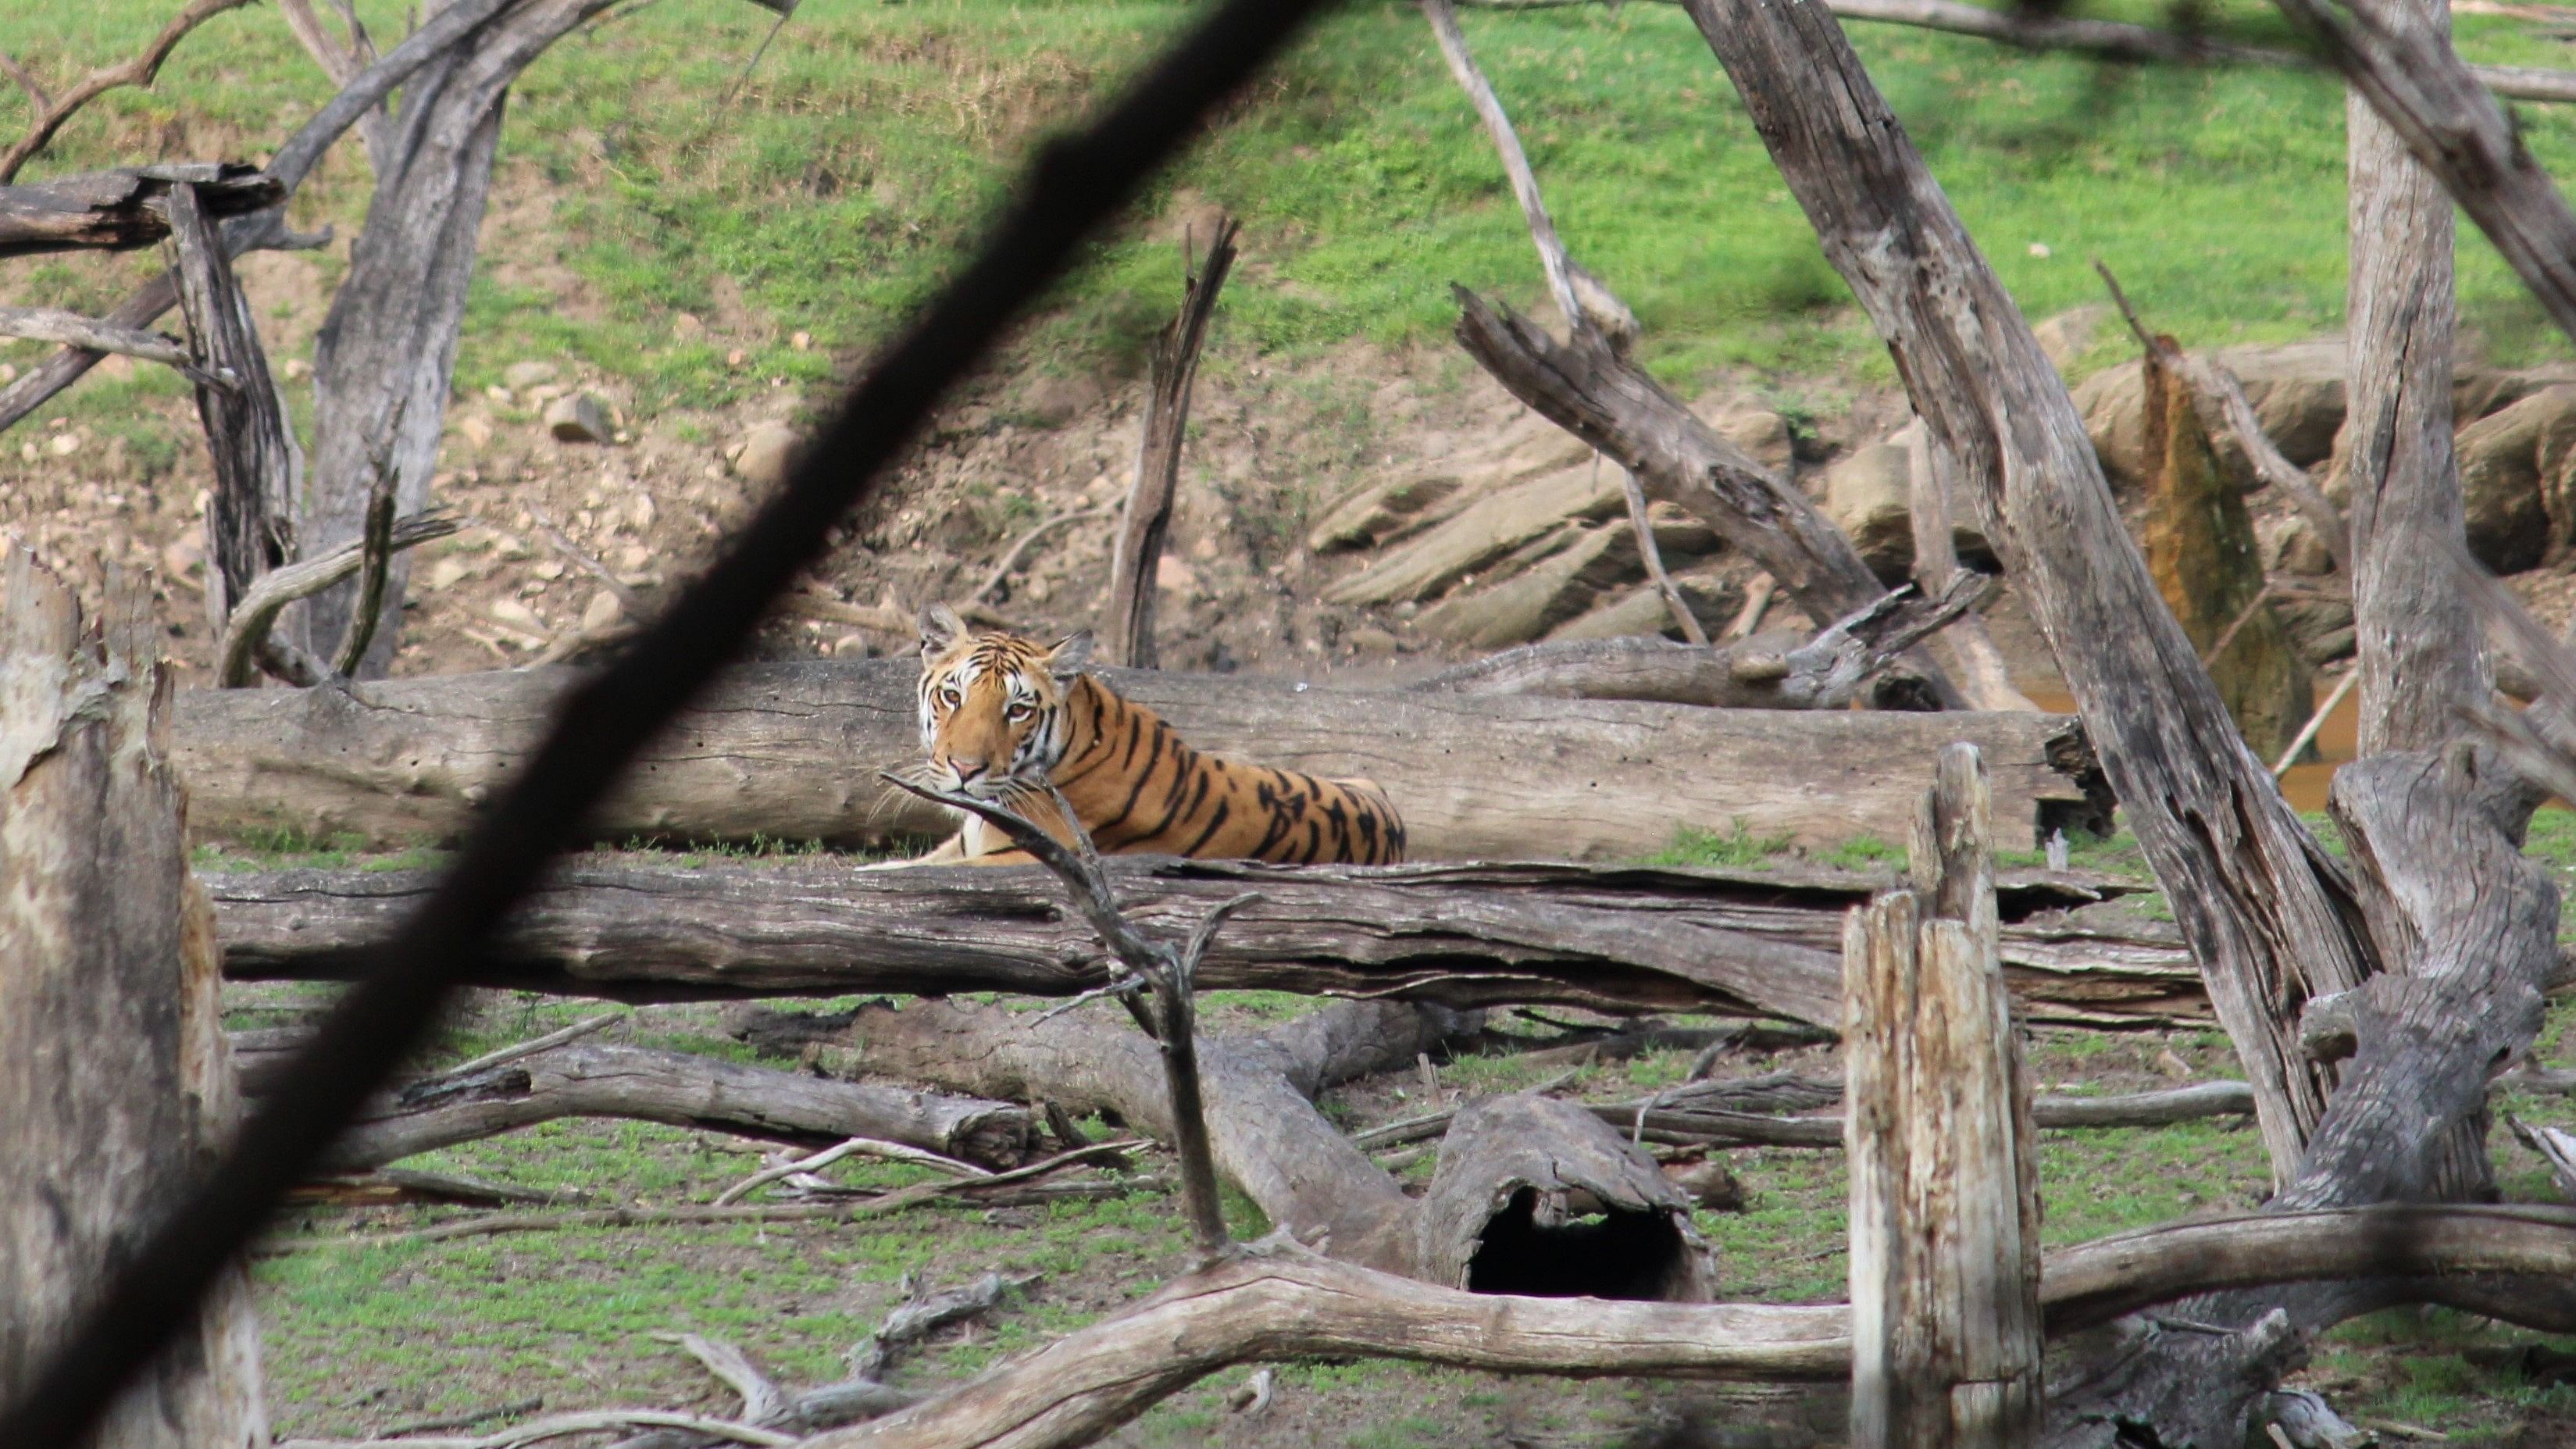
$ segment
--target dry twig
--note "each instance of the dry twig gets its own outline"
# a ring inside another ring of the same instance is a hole
[[[167,56],[186,35],[212,16],[246,5],[250,0],[191,0],[136,57],[117,65],[99,68],[48,103],[31,76],[13,62],[7,70],[38,103],[28,133],[0,156],[0,185],[10,182],[27,161],[43,149],[66,122],[85,105],[107,91],[127,86],[150,87]]]

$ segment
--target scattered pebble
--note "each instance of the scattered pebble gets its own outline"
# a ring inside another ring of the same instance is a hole
[[[505,370],[504,381],[510,388],[523,390],[554,381],[560,372],[554,363],[538,360],[526,360],[512,364]]]
[[[560,441],[597,443],[609,442],[613,431],[605,405],[593,394],[577,393],[557,399],[546,407],[544,420],[552,435]]]
[[[784,481],[802,441],[794,430],[783,423],[773,421],[757,425],[744,436],[733,463],[735,473],[745,481],[760,487],[775,487]]]

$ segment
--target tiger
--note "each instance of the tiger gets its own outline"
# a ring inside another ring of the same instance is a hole
[[[1367,779],[1330,780],[1214,755],[1188,746],[1154,711],[1122,697],[1085,669],[1094,641],[1087,630],[1052,643],[1008,632],[971,632],[952,610],[935,604],[920,615],[919,727],[927,765],[914,773],[917,782],[1007,805],[1070,847],[1075,841],[1048,787],[1053,783],[1099,851],[1293,863],[1391,864],[1405,860],[1406,828],[1387,793]],[[979,816],[968,815],[959,833],[927,855],[893,864],[1025,865],[1034,859]]]

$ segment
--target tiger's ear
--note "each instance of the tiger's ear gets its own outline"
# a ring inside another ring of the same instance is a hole
[[[1090,661],[1095,641],[1093,631],[1086,629],[1068,636],[1056,644],[1050,652],[1048,659],[1050,670],[1059,679],[1069,679],[1079,674],[1083,665]]]
[[[950,649],[967,631],[967,627],[955,612],[945,604],[934,604],[924,607],[919,616],[922,655],[927,660],[936,659]]]

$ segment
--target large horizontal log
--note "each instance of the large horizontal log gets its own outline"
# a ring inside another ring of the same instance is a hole
[[[1844,912],[1880,882],[1857,871],[1769,872],[1531,864],[1292,867],[1138,857],[1108,863],[1121,906],[1147,927],[1186,933],[1219,904],[1249,889],[1262,895],[1220,930],[1198,975],[1202,987],[1384,996],[1458,1006],[1545,1002],[1613,1009],[1772,1014],[1830,1027],[1839,1021],[1839,964],[1832,951]],[[520,914],[501,956],[470,974],[477,984],[636,1000],[990,990],[1061,997],[1104,984],[1109,960],[1058,884],[1037,867],[865,869],[810,862],[647,868],[596,855],[565,863]],[[2196,971],[2167,923],[2077,905],[2107,886],[2038,872],[2006,873],[1998,890],[2007,974],[2033,1021],[2140,1027],[2205,1016]],[[237,979],[333,979],[348,950],[389,930],[431,889],[430,872],[306,871],[206,875],[230,975]]]
[[[1288,680],[1101,670],[1116,690],[1161,712],[1191,744],[1327,776],[1367,776],[1385,787],[1405,817],[1414,854],[1432,858],[1631,858],[1668,847],[1682,829],[1737,829],[1809,843],[1905,838],[1912,805],[1906,785],[1939,746],[1962,738],[1978,745],[1993,772],[2001,844],[2027,849],[2060,820],[2100,820],[2108,812],[2083,737],[2066,718],[2033,715],[1737,711],[1659,704],[1340,690]],[[522,763],[574,671],[544,670],[385,681],[301,691],[190,691],[177,700],[176,755],[192,791],[192,822],[217,835],[283,827],[401,844],[456,836],[470,810]],[[882,785],[876,772],[918,762],[916,664],[908,661],[768,663],[734,669],[643,757],[589,827],[599,840],[647,836],[875,842],[893,834],[944,835],[955,826],[940,810]]]

